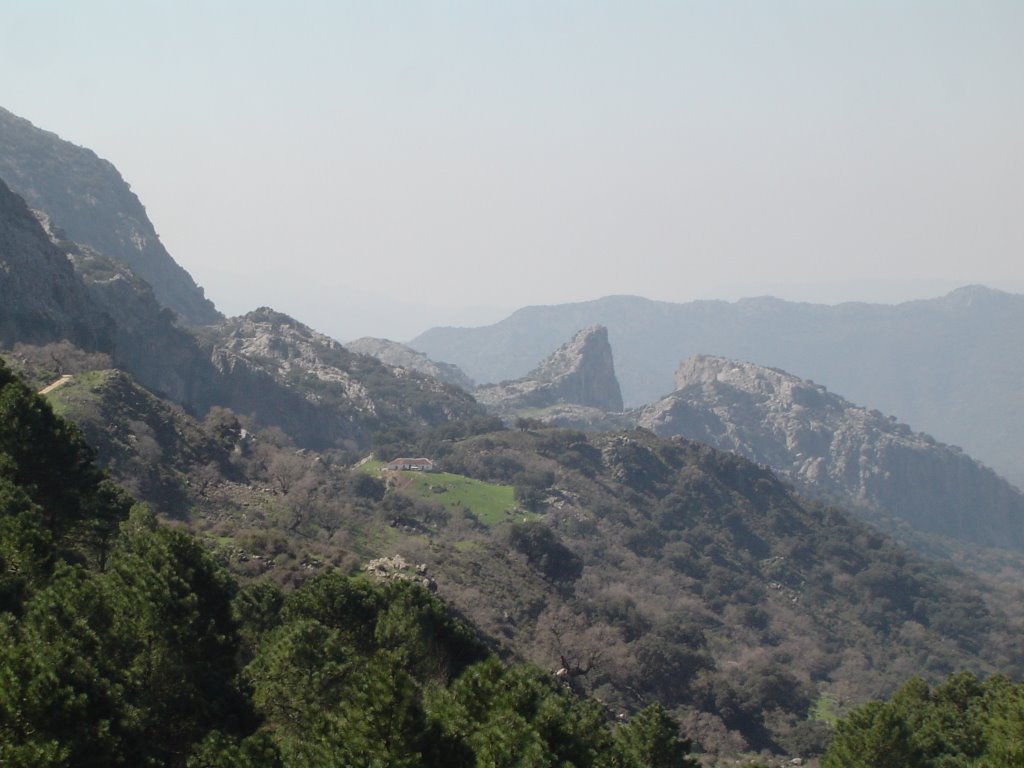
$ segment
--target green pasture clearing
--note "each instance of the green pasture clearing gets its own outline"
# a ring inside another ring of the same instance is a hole
[[[401,492],[418,499],[436,502],[451,510],[461,506],[469,509],[481,523],[490,526],[506,520],[516,507],[513,488],[509,486],[490,484],[463,476],[449,473],[434,473],[402,472],[403,482],[401,486]]]
[[[427,473],[414,471],[380,472],[386,463],[378,460],[368,460],[358,464],[358,469],[369,474],[398,476],[396,487],[399,492],[418,500],[430,501],[441,505],[450,511],[462,507],[468,509],[483,525],[492,526],[509,519],[513,514],[535,519],[537,515],[519,510],[516,503],[512,486],[488,483],[453,473]]]
[[[386,462],[372,458],[370,459],[365,459],[361,462],[354,467],[362,472],[376,476],[377,476],[386,464]]]
[[[489,527],[505,521],[529,521],[541,519],[543,515],[521,509],[516,502],[512,486],[489,483],[453,473],[408,471],[384,471],[387,462],[372,458],[362,460],[356,467],[357,470],[379,477],[392,475],[398,478],[396,485],[398,492],[418,500],[429,501],[440,504],[449,511],[462,507],[467,509],[483,524]]]

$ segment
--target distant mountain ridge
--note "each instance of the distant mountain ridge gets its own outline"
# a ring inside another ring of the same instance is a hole
[[[822,383],[853,401],[897,416],[900,420],[965,449],[1019,485],[1024,485],[1024,348],[1024,296],[969,285],[940,298],[889,305],[851,303],[832,306],[788,302],[771,298],[747,299],[736,302],[704,301],[676,304],[626,296],[613,296],[583,303],[523,308],[497,324],[478,328],[434,328],[411,341],[409,345],[433,358],[453,362],[478,382],[521,377],[580,327],[604,324],[616,353],[616,369],[627,408],[651,403],[673,390],[672,377],[680,361],[696,354],[711,354],[784,369],[795,375]]]
[[[75,145],[50,132],[38,128],[28,121],[0,107],[0,177],[32,207],[45,211],[68,238],[121,262],[149,284],[161,305],[170,308],[188,325],[201,325],[216,322],[223,317],[184,268],[172,259],[161,242],[141,203],[113,165],[90,150]]]
[[[883,511],[909,522],[914,528],[988,546],[1024,549],[1024,497],[1019,490],[960,450],[938,442],[877,411],[859,407],[818,385],[776,369],[700,354],[682,362],[676,377],[676,391],[638,413],[637,423],[662,436],[682,435],[749,458],[795,482],[804,493],[834,495],[847,504]]]

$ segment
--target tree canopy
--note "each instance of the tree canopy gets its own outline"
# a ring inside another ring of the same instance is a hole
[[[677,723],[657,706],[643,710],[629,724],[612,724],[596,701],[579,698],[549,674],[528,666],[504,666],[471,627],[454,617],[444,603],[418,584],[402,581],[382,585],[334,571],[319,574],[288,594],[265,582],[240,586],[191,535],[164,525],[104,478],[80,434],[0,365],[0,764],[19,768],[57,766],[175,766],[197,768],[260,766],[591,766],[598,768],[693,765]]]
[[[838,724],[833,741],[821,761],[822,768],[880,768],[896,765],[907,768],[1005,768],[1024,765],[1024,684],[1011,682],[1005,677],[993,676],[981,681],[972,674],[963,672],[952,675],[936,687],[930,687],[918,678],[911,678],[885,702],[872,702],[859,707]]]

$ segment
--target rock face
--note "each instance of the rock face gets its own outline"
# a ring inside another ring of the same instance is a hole
[[[64,251],[51,242],[23,200],[0,181],[0,346],[10,346],[15,343],[42,344],[67,339],[78,346],[94,351],[111,352],[113,348],[113,321],[97,304],[74,270]]]
[[[612,352],[606,327],[596,325],[578,331],[572,339],[553,353],[522,379],[479,388],[473,392],[477,401],[492,409],[504,412],[569,404],[588,407],[608,412],[617,412],[623,409],[622,395],[615,372]]]
[[[680,435],[731,451],[768,466],[803,489],[889,513],[910,523],[915,528],[989,546],[1024,548],[1024,497],[1018,489],[955,447],[944,445],[877,411],[856,406],[819,385],[771,368],[698,354],[683,362],[676,374],[676,391],[653,405],[640,409],[637,423],[663,436]]]
[[[140,384],[187,408],[201,411],[206,393],[215,388],[216,372],[192,335],[175,323],[173,314],[158,304],[151,287],[124,265],[68,239],[42,211],[29,212],[22,200],[4,188],[0,193],[0,231],[8,233],[0,250],[6,265],[0,283],[0,328],[0,344],[26,343],[43,345],[67,339],[83,350],[109,353],[115,366],[130,373]]]
[[[161,306],[169,307],[187,324],[198,325],[216,322],[222,317],[185,270],[172,259],[162,244],[142,205],[113,165],[89,150],[72,144],[0,108],[0,177],[33,208],[42,210],[73,240],[122,263],[150,285]]]
[[[416,371],[469,391],[474,387],[474,382],[457,366],[447,363],[432,360],[424,354],[400,343],[385,339],[366,337],[344,344],[350,351],[371,356],[390,366]]]

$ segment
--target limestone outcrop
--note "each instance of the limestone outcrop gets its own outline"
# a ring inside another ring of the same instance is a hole
[[[737,453],[767,466],[805,491],[885,512],[910,523],[915,528],[985,545],[1024,548],[1024,495],[1014,486],[955,447],[941,443],[878,411],[859,407],[815,383],[777,369],[698,354],[684,361],[676,373],[676,392],[637,412],[638,424],[663,436],[680,435]]]
[[[534,370],[521,379],[477,388],[474,393],[476,400],[490,409],[503,414],[528,409],[537,409],[568,404],[588,407],[607,412],[620,412],[624,408],[621,392],[615,373],[612,351],[608,338],[607,328],[597,325],[579,330],[573,338],[540,363]]]

